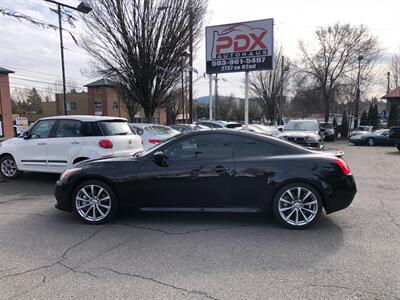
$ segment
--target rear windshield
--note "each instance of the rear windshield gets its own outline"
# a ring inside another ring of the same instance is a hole
[[[333,124],[329,123],[320,123],[320,125],[319,123],[320,127],[329,129],[333,129]]]
[[[171,135],[178,134],[179,132],[171,128],[163,126],[148,126],[150,127],[146,127],[145,129],[150,132],[157,135]]]
[[[126,135],[133,135],[135,134],[130,127],[126,121],[100,121],[99,124],[105,136]]]
[[[231,123],[233,124],[228,124],[227,123],[226,128],[231,128],[229,129],[234,128],[241,127],[243,126],[239,123]]]

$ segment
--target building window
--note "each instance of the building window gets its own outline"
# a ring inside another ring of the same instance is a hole
[[[114,110],[118,110],[119,108],[119,102],[118,101],[114,101],[112,104],[112,109]]]
[[[68,110],[72,111],[76,111],[77,109],[77,103],[75,102],[71,102],[70,104],[69,102],[69,106]]]
[[[94,105],[95,110],[102,110],[102,101],[96,101],[95,100]]]

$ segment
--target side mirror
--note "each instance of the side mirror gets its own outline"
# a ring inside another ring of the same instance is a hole
[[[165,156],[163,151],[156,151],[153,155],[153,160],[157,162],[160,162],[164,160]]]
[[[22,138],[26,140],[30,138],[31,137],[29,131],[24,131],[22,134]]]

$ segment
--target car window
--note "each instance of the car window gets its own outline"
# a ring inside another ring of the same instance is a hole
[[[74,120],[60,120],[56,131],[55,137],[61,138],[66,137],[79,137],[83,136],[82,131],[82,124],[80,121]]]
[[[31,135],[31,139],[48,138],[50,135],[53,127],[57,121],[58,120],[41,120],[43,121],[39,121],[32,129],[30,133]]]
[[[97,122],[86,122],[83,124],[84,134],[86,136],[102,136],[102,133]]]
[[[226,127],[227,128],[231,129],[241,127],[243,126],[239,123],[230,123],[232,124],[227,124]]]
[[[99,124],[105,136],[126,135],[133,135],[135,134],[126,121],[112,120],[114,121],[100,121]]]
[[[234,154],[234,158],[240,158],[269,156],[278,154],[278,147],[270,143],[252,138],[244,137],[238,137],[236,142]]]
[[[146,130],[153,134],[160,135],[167,135],[178,134],[177,130],[164,126],[150,126],[145,128],[145,130]]]
[[[181,140],[165,148],[164,151],[165,156],[170,159],[215,159],[232,158],[233,149],[234,143],[234,137],[229,135],[215,134],[204,134],[206,135],[191,136]]]
[[[284,130],[287,131],[319,131],[319,127],[316,121],[305,121],[299,120],[301,121],[290,121],[285,125]]]

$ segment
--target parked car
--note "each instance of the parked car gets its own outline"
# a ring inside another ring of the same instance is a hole
[[[400,152],[400,127],[391,127],[389,133],[389,138],[394,140],[395,141],[395,145]]]
[[[320,133],[321,131],[322,133],[325,141],[334,141],[336,136],[335,135],[335,129],[332,122],[319,122]]]
[[[323,138],[319,132],[319,126],[317,120],[290,120],[284,127],[283,132],[279,136],[280,139],[282,139],[299,144],[303,146],[309,147],[317,149],[323,149]]]
[[[61,210],[74,211],[81,220],[90,224],[100,224],[111,220],[116,214],[118,209],[128,206],[139,208],[146,207],[223,208],[255,208],[259,210],[272,210],[276,218],[282,225],[292,228],[302,229],[310,226],[318,220],[323,208],[328,214],[349,207],[356,193],[356,184],[345,161],[332,155],[323,154],[277,139],[249,132],[228,130],[211,130],[191,132],[174,137],[162,144],[131,157],[104,159],[81,163],[63,173],[56,185],[55,195],[57,200],[56,207]]]
[[[175,125],[171,125],[170,127],[182,133],[194,131],[199,130],[208,130],[209,128],[205,126],[198,124],[173,124]]]
[[[90,116],[59,116],[40,119],[36,122],[26,131],[20,137],[7,140],[0,144],[0,174],[8,180],[17,177],[18,173],[22,171],[57,173],[61,173],[75,164],[84,160],[132,154],[143,150],[140,137],[131,130],[126,119],[110,117]]]
[[[243,125],[239,123],[235,122],[221,121],[210,121],[202,120],[195,123],[201,125],[202,125],[212,129],[220,129],[224,128],[229,129],[237,129],[243,127]]]
[[[372,132],[373,130],[373,126],[358,126],[357,128],[353,130],[350,134],[350,137],[357,135],[368,134]]]
[[[260,124],[249,124],[248,126],[250,131],[261,134],[269,136],[278,137],[281,133],[276,127],[272,126],[268,126]]]
[[[396,140],[389,138],[389,129],[382,129],[384,130],[379,130],[371,132],[367,134],[357,135],[350,137],[349,141],[354,144],[357,145],[367,145],[371,146],[380,145],[394,145]]]
[[[133,123],[129,125],[137,132],[137,133],[142,139],[142,143],[145,150],[146,150],[169,139],[174,136],[180,134],[180,132],[170,127],[156,124],[142,123]]]

